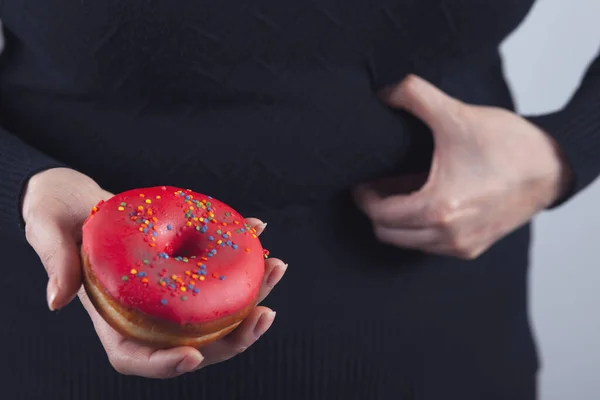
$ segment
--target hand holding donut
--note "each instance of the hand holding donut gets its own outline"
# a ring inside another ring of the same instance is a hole
[[[230,334],[202,348],[202,352],[193,347],[184,346],[166,349],[158,349],[141,344],[118,333],[100,315],[82,288],[82,272],[79,246],[83,224],[92,209],[99,201],[111,198],[112,194],[102,189],[89,177],[70,169],[56,168],[39,173],[30,179],[24,195],[22,209],[25,222],[27,239],[40,258],[49,276],[47,294],[49,309],[54,310],[64,307],[77,295],[90,316],[111,363],[116,370],[124,374],[155,378],[169,378],[229,359],[245,350],[270,328],[276,314],[270,309],[260,306],[253,308],[241,324]],[[262,301],[283,276],[287,266],[280,260],[272,258],[265,260],[265,272],[258,296],[258,302]],[[255,227],[257,235],[261,233],[265,225],[257,219],[246,219],[247,223]]]
[[[559,199],[569,184],[569,171],[562,159],[556,145],[551,138],[535,126],[516,114],[503,109],[469,105],[450,97],[431,84],[415,76],[410,76],[402,82],[383,93],[383,99],[389,106],[405,110],[422,120],[433,132],[435,147],[429,176],[411,175],[364,185],[356,190],[357,203],[373,222],[375,234],[381,241],[398,246],[467,259],[475,258],[504,236],[531,219],[534,215]]]

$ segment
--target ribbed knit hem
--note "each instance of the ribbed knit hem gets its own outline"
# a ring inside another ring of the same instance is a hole
[[[63,167],[64,165],[48,156],[27,145],[14,136],[0,128],[0,225],[3,232],[9,234],[21,234],[24,224],[21,213],[21,201],[24,188],[30,177],[44,170],[57,167]]]

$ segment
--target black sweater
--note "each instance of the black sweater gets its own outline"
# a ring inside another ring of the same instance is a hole
[[[465,102],[514,108],[504,79],[497,45],[523,20],[533,1],[515,0],[501,2],[421,0],[222,1],[206,2],[194,0],[164,1],[0,0],[0,17],[5,27],[6,47],[0,61],[0,202],[0,249],[7,265],[6,282],[28,282],[25,290],[18,284],[5,286],[6,316],[16,322],[0,330],[9,393],[7,398],[108,399],[202,398],[211,399],[530,399],[537,363],[527,317],[527,275],[529,226],[506,237],[476,261],[467,262],[388,247],[374,241],[367,222],[351,203],[346,191],[357,183],[378,177],[429,168],[432,146],[431,135],[421,123],[404,113],[388,110],[376,99],[376,90],[411,73],[419,74]],[[226,363],[166,383],[120,376],[112,371],[81,307],[71,306],[57,316],[46,312],[44,301],[45,272],[24,242],[19,207],[22,186],[33,173],[55,166],[68,166],[89,175],[109,191],[165,184],[192,188],[224,200],[245,214],[257,216],[270,223],[264,241],[274,254],[291,263],[286,277],[266,302],[279,313],[272,330],[245,354]],[[563,111],[530,119],[556,138],[573,169],[575,180],[568,198],[588,185],[600,171],[600,62],[592,64],[578,92]]]

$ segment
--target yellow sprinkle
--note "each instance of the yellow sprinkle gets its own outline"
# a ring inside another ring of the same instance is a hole
[[[130,272],[130,274],[134,275],[137,274],[137,270],[135,269],[131,269]]]
[[[191,285],[195,285],[196,282],[192,280],[190,282]]]
[[[204,222],[204,218],[199,218],[200,223],[201,222]]]
[[[257,235],[255,234],[252,235],[253,238],[257,238]]]
[[[180,289],[181,292],[185,292],[186,290],[187,289],[183,286],[181,286]]]
[[[146,199],[145,202],[145,203],[150,204],[151,204],[151,200],[150,199]]]
[[[198,275],[197,274],[193,274],[192,277],[194,279],[198,279]]]
[[[176,275],[172,275],[171,277],[174,281],[175,279],[176,281],[177,277]]]
[[[222,240],[218,240],[217,243],[218,245],[222,244]]]
[[[192,275],[190,274],[192,273],[188,270],[184,272],[186,273],[185,274],[188,276]]]
[[[161,196],[156,196],[156,199],[161,199]]]
[[[143,198],[146,196],[143,194],[139,194],[139,197]]]
[[[189,207],[190,210],[194,210],[195,208],[192,206]]]
[[[118,207],[118,211],[124,211],[124,207],[120,206]]]
[[[197,262],[196,266],[197,265],[199,267],[203,264],[201,262]]]
[[[206,280],[205,279],[205,277],[204,276],[200,276],[199,280],[200,279],[202,281]]]
[[[93,212],[97,212],[98,211],[98,207],[94,206],[92,209]]]
[[[236,225],[240,223],[240,222],[236,220],[235,219],[234,224],[236,224]]]
[[[139,229],[140,232],[143,232],[144,229],[141,227]]]
[[[191,221],[187,221],[186,223],[186,227],[187,225],[188,227],[192,225]]]
[[[138,208],[136,208],[140,211],[143,211],[144,207],[142,206],[138,206]]]

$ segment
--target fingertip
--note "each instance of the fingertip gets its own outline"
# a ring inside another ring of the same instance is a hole
[[[268,311],[263,312],[258,319],[253,330],[253,332],[257,340],[268,331],[268,330],[272,325],[276,316],[276,312],[272,310],[268,309]]]
[[[276,265],[271,271],[267,279],[267,285],[271,287],[274,287],[283,277],[289,265],[282,262]]]
[[[55,311],[57,308],[56,303],[56,299],[58,295],[59,289],[57,284],[56,283],[55,279],[51,278],[48,283],[47,288],[47,299],[48,307],[51,311]]]
[[[257,218],[249,217],[251,218],[246,218],[246,222],[252,227],[256,230],[256,235],[258,236],[262,233],[263,233],[267,226],[267,223]]]

